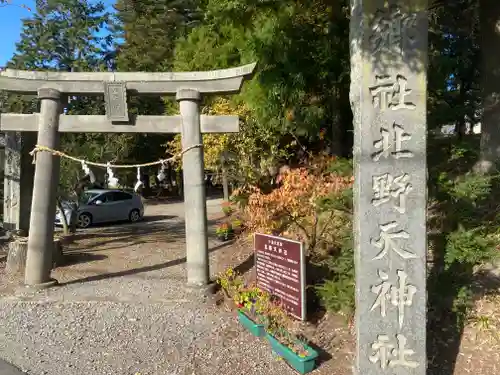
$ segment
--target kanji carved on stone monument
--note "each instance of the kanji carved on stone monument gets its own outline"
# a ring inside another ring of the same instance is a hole
[[[350,0],[351,9],[350,28],[351,75],[350,100],[353,113],[354,139],[353,153],[355,170],[354,201],[354,236],[356,263],[356,352],[355,375],[426,375],[426,316],[427,312],[426,289],[426,276],[427,232],[426,228],[427,184],[426,146],[427,142],[427,90],[428,0]]]
[[[405,148],[404,142],[408,141],[412,138],[411,134],[405,132],[403,126],[394,122],[390,128],[381,127],[380,130],[381,138],[373,142],[374,148],[380,150],[372,154],[373,161],[379,161],[381,157],[387,158],[391,156],[396,159],[407,158],[412,158],[414,153]]]
[[[106,115],[110,121],[119,122],[125,122],[129,120],[128,111],[127,100],[126,87],[126,83],[122,82],[104,82],[105,89],[104,94],[106,106]]]
[[[412,185],[410,183],[410,174],[404,173],[394,177],[391,173],[386,173],[378,176],[373,176],[373,195],[372,204],[376,207],[394,200],[397,202],[394,207],[399,213],[404,214],[406,211],[406,198],[412,189]]]
[[[379,224],[380,235],[378,239],[372,238],[371,243],[372,245],[381,250],[373,259],[374,260],[382,259],[391,252],[395,253],[403,259],[412,259],[417,257],[416,255],[405,248],[405,240],[408,240],[410,237],[409,233],[404,230],[394,230],[400,225],[395,221],[384,224]]]
[[[407,348],[407,338],[401,334],[397,334],[396,339],[397,343],[392,342],[388,335],[378,335],[377,340],[372,343],[371,347],[373,351],[373,354],[369,356],[370,362],[375,363],[379,362],[382,369],[399,367],[416,368],[419,366],[419,362],[412,361],[409,357],[415,354],[415,351]]]
[[[370,39],[370,45],[371,53],[376,54],[382,52],[394,52],[401,54],[406,50],[411,49],[415,43],[417,38],[416,21],[416,13],[404,13],[398,6],[394,6],[387,9],[378,10],[371,24],[372,33]]]
[[[389,76],[376,76],[376,85],[369,88],[373,99],[373,105],[383,111],[389,109],[395,111],[403,109],[408,109],[413,110],[416,108],[415,104],[407,99],[407,96],[412,93],[412,89],[407,89],[407,79],[401,75],[397,75],[395,81]]]
[[[378,272],[381,283],[374,285],[371,289],[372,293],[376,294],[376,298],[372,306],[371,311],[380,308],[381,316],[385,318],[387,315],[387,302],[390,302],[391,305],[397,307],[398,311],[398,321],[400,330],[403,326],[404,321],[405,307],[411,307],[413,302],[413,297],[417,291],[416,287],[410,284],[407,284],[407,280],[408,276],[404,270],[398,270],[398,285],[393,285],[389,280],[389,275],[380,270]]]

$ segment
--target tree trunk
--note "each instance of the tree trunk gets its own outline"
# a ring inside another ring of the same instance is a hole
[[[143,183],[143,195],[144,197],[148,197],[151,195],[151,191],[150,178],[149,174],[146,173],[141,175],[141,180]]]
[[[65,213],[64,209],[61,202],[60,198],[58,197],[56,201],[57,203],[57,207],[59,210],[61,214],[61,216],[63,227],[63,231],[65,235],[68,235],[70,233],[69,228],[69,227]]]
[[[466,134],[466,115],[464,110],[460,115],[460,117],[455,125],[455,132],[459,140],[462,140]],[[466,100],[467,92],[469,89],[468,85],[466,84],[465,79],[460,79],[460,88],[459,95],[460,99],[459,103],[461,103],[465,105]]]
[[[500,159],[500,71],[499,67],[500,63],[500,54],[495,52],[500,44],[500,2],[497,0],[480,0],[480,20],[482,61],[481,78],[481,84],[483,100],[483,117],[481,123],[481,135],[480,158],[474,167],[475,171],[481,173],[489,173],[494,172],[496,165]]]
[[[226,166],[227,160],[227,156],[225,151],[221,155],[221,168],[222,178],[223,192],[223,196],[225,201],[229,201],[229,186],[228,177],[227,164]]]
[[[76,233],[77,227],[78,218],[78,214],[77,209],[79,208],[75,205],[72,210],[71,213],[70,224],[70,228],[69,230],[71,234],[72,234]]]

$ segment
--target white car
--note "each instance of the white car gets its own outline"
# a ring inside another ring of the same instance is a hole
[[[144,208],[141,197],[137,194],[128,192],[121,190],[99,189],[91,189],[86,191],[81,195],[77,210],[76,216],[78,221],[77,225],[81,228],[87,228],[93,224],[124,221],[137,222],[144,216]],[[74,205],[64,201],[63,205],[64,213],[68,223],[71,224],[71,219]],[[62,225],[62,213],[58,210],[55,221],[55,225]]]

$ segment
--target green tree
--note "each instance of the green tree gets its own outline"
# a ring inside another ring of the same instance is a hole
[[[307,143],[320,141],[320,129],[327,129],[326,135],[334,152],[338,154],[350,152],[349,131],[352,117],[348,97],[349,79],[348,2],[344,0],[339,2],[315,1],[304,3],[292,1],[266,2],[251,0],[234,0],[230,1],[208,0],[205,8],[206,14],[204,25],[193,30],[188,37],[180,41],[176,53],[176,70],[226,68],[254,61],[259,61],[259,72],[242,96],[254,113],[259,124],[276,129],[284,134],[293,133]]]
[[[97,34],[108,25],[109,13],[105,12],[104,4],[99,1],[94,3],[87,0],[48,0],[44,1],[38,1],[33,13],[29,18],[23,20],[23,25],[20,42],[16,43],[16,52],[7,66],[29,70],[91,71],[106,68],[106,53],[111,41],[109,37],[102,37]]]
[[[479,9],[477,0],[459,0],[434,8],[431,12],[429,28],[429,55],[428,84],[429,128],[438,130],[444,125],[454,125],[456,135],[462,138],[465,134],[467,124],[476,124],[479,120],[481,111],[480,74],[479,64],[481,59],[479,40]]]
[[[112,63],[111,38],[105,35],[110,16],[105,10],[104,4],[100,1],[76,0],[38,1],[36,7],[28,18],[24,19],[20,42],[16,44],[17,50],[7,67],[28,70],[81,71],[96,71],[109,69]],[[96,158],[108,160],[113,159],[128,152],[127,142],[129,138],[123,135],[112,136],[101,134],[63,134],[61,141],[61,149],[75,156],[91,160]],[[71,97],[65,108],[68,114],[101,114],[104,110],[102,97]],[[65,195],[71,193],[80,176],[80,166],[63,158],[61,174],[61,194]],[[10,112],[37,112],[38,106],[36,98],[23,97],[18,95],[10,95],[6,109]]]
[[[115,5],[116,13],[116,21],[113,28],[115,39],[124,42],[117,45],[117,63],[120,71],[167,71],[171,69],[176,40],[187,33],[192,27],[196,25],[202,15],[199,11],[196,0],[145,0],[141,1],[129,0],[118,0]]]
[[[349,103],[349,84],[348,1],[344,0],[337,2],[325,1],[299,2],[292,1],[220,0],[207,0],[203,6],[205,16],[202,24],[191,31],[188,36],[179,39],[175,52],[175,71],[222,69],[258,61],[258,71],[254,79],[245,86],[241,95],[229,98],[235,107],[245,105],[250,112],[241,128],[244,133],[231,137],[239,140],[228,144],[242,145],[245,135],[254,138],[259,146],[246,150],[245,155],[231,150],[235,156],[232,161],[251,161],[250,166],[253,171],[267,171],[266,165],[271,167],[283,162],[283,150],[293,146],[298,156],[301,152],[329,148],[333,153],[349,155],[352,147],[352,115]],[[252,181],[272,178],[268,176],[247,175]],[[234,172],[248,170],[235,164]]]
[[[147,0],[143,1],[123,0],[118,0],[115,5],[116,14],[113,26],[113,33],[115,40],[117,71],[168,71],[172,69],[173,58],[176,40],[187,33],[197,22],[201,16],[195,0]],[[168,135],[146,134],[135,134],[133,138],[134,147],[130,149],[129,160],[136,162],[149,161],[153,158],[164,158],[165,151],[164,144],[172,137]],[[177,112],[177,103],[171,98],[152,97],[132,97],[129,101],[130,113],[140,115],[155,115],[172,114]]]

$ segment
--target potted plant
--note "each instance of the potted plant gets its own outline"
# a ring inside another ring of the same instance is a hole
[[[238,318],[241,324],[254,335],[258,337],[265,336],[264,324],[266,319],[263,313],[267,307],[266,303],[269,299],[267,294],[254,286],[248,287],[244,286],[243,278],[235,271],[231,268],[229,268],[217,276],[217,282],[221,287],[226,297],[232,299],[238,310]]]
[[[255,286],[250,286],[252,287],[243,288],[234,296],[234,300],[238,309],[238,318],[241,324],[255,336],[260,337],[264,337],[266,333],[265,330],[265,326],[267,323],[267,318],[265,314],[269,298],[268,294]]]
[[[231,215],[234,211],[234,207],[232,206],[231,202],[226,201],[222,203],[221,207],[223,212],[227,217],[231,216]]]
[[[234,233],[233,230],[232,226],[228,223],[221,223],[216,229],[216,235],[219,240],[223,241],[227,241],[231,239],[232,239]]]
[[[266,331],[266,338],[270,344],[274,352],[282,358],[293,368],[301,374],[305,374],[314,370],[318,353],[305,342],[287,329],[288,323],[288,317],[283,309],[277,303],[270,303],[266,314],[267,318]]]
[[[230,267],[223,272],[217,275],[216,282],[219,286],[220,285],[225,296],[229,299],[234,299],[234,297],[244,286],[243,278],[232,268]]]
[[[224,271],[219,273],[216,278],[216,283],[220,286],[225,298],[223,298],[225,307],[228,311],[234,311],[234,299],[237,294],[244,288],[244,281],[242,276],[236,271],[230,267]]]

